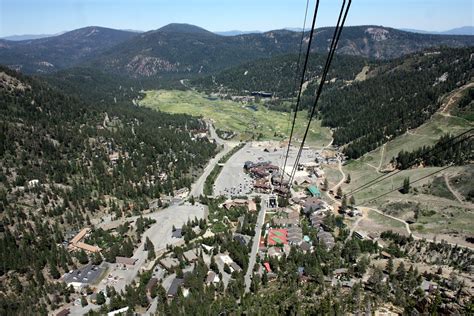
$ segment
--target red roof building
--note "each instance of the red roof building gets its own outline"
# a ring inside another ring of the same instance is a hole
[[[272,272],[269,262],[265,262],[264,265],[265,268],[268,273]]]

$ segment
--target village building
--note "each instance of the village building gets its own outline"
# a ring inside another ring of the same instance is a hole
[[[300,245],[300,249],[305,253],[313,251],[312,250],[312,246],[309,242],[303,241]]]
[[[152,291],[154,287],[158,284],[158,279],[154,277],[151,277],[146,286],[146,291],[148,296],[151,296]]]
[[[251,240],[251,237],[249,236],[237,233],[235,233],[233,237],[234,241],[235,239],[240,244],[247,247]]]
[[[190,262],[194,262],[198,260],[198,258],[193,250],[189,250],[185,252],[184,251],[183,255],[187,262],[192,263]]]
[[[162,259],[159,262],[165,269],[170,270],[177,266],[179,266],[179,261],[175,258],[166,257]]]
[[[138,259],[134,258],[123,257],[117,256],[116,259],[116,263],[120,265],[127,266],[134,266]]]
[[[295,185],[299,186],[308,185],[312,183],[313,183],[313,181],[310,177],[306,175],[306,176],[295,177],[293,181]]]
[[[323,223],[324,219],[327,216],[322,212],[315,212],[311,214],[310,218],[311,224],[312,226],[318,228],[319,226],[320,228]]]
[[[254,200],[250,199],[248,201],[248,211],[251,212],[256,212],[257,210],[257,206]]]
[[[255,191],[261,193],[269,193],[271,189],[271,185],[269,184],[268,180],[264,179],[260,179],[255,181],[254,186]]]
[[[306,200],[303,207],[303,211],[305,214],[309,214],[319,210],[325,210],[326,208],[326,203],[320,199],[315,197],[310,197],[306,199]]]
[[[63,309],[57,313],[56,312],[56,316],[66,316],[70,314],[70,310],[69,308],[65,308]]]
[[[122,308],[121,308],[114,311],[112,311],[108,313],[107,312],[107,316],[111,316],[122,315],[127,314],[125,313],[129,310],[129,306],[127,306]]]
[[[207,284],[205,285],[216,284],[220,282],[220,280],[219,275],[213,271],[211,270],[209,270],[207,275],[205,283]]]
[[[299,218],[280,218],[274,217],[276,218],[272,218],[272,222],[274,226],[281,227],[290,227],[299,225]]]
[[[183,188],[173,191],[174,198],[175,197],[183,199],[187,197],[189,193],[189,189],[187,188]]]
[[[279,259],[280,258],[283,256],[283,253],[281,249],[277,247],[269,247],[267,251],[267,255],[270,257],[275,257]]]
[[[314,185],[312,185],[307,188],[309,192],[312,196],[312,197],[319,198],[317,199],[321,198],[321,193],[318,187]]]
[[[327,232],[323,230],[320,230],[317,235],[319,241],[323,243],[329,251],[331,249],[335,246],[335,240],[331,233]]]
[[[272,272],[269,262],[265,262],[264,265],[265,268],[267,273],[271,273]]]
[[[93,246],[80,241],[88,234],[90,230],[89,228],[84,228],[73,238],[71,240],[69,244],[69,249],[72,250],[82,249],[83,250],[94,253],[102,251],[101,250],[101,248],[97,246]]]
[[[170,298],[172,298],[176,296],[179,288],[184,284],[184,280],[179,278],[174,278],[167,292],[167,296]]]
[[[80,291],[84,287],[89,284],[94,283],[100,275],[101,275],[105,268],[101,268],[101,267],[89,264],[88,265],[65,274],[62,279],[68,286],[73,286],[74,290]]]
[[[241,272],[242,270],[242,269],[236,262],[232,262],[229,266],[231,270],[231,272]]]

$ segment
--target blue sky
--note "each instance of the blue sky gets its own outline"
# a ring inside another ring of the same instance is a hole
[[[92,25],[123,29],[148,30],[155,29],[172,22],[188,23],[197,25],[212,31],[241,30],[268,30],[286,27],[301,27],[306,0],[97,0],[0,0],[0,36],[19,34],[50,34]],[[346,25],[374,24],[402,28],[408,28],[438,31],[473,24],[474,8],[471,0],[354,0]],[[333,25],[340,1],[336,0],[321,0],[319,20],[317,24],[321,26]],[[315,0],[309,0],[313,9]]]

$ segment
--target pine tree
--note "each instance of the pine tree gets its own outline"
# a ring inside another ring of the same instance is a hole
[[[385,269],[390,276],[393,272],[394,266],[393,259],[390,257],[387,262]]]
[[[51,264],[50,265],[50,272],[51,276],[55,279],[58,279],[60,276],[60,274],[56,266],[57,265]]]
[[[341,210],[343,211],[347,209],[347,199],[346,195],[344,195],[341,202]]]
[[[325,178],[324,181],[322,188],[323,191],[327,191],[329,187],[329,184],[327,178]]]
[[[146,240],[145,245],[144,247],[147,252],[148,250],[148,260],[150,260],[154,259],[156,255],[155,254],[154,246],[151,240],[147,237]]]
[[[101,305],[105,303],[106,301],[105,297],[102,291],[101,291],[97,293],[96,300],[97,305]]]
[[[81,296],[81,306],[84,307],[88,305],[88,302],[85,296]]]
[[[405,194],[409,193],[410,187],[410,181],[409,177],[406,177],[403,182],[403,184],[402,193]]]
[[[350,200],[349,202],[351,206],[353,206],[357,203],[356,202],[354,195],[351,195]]]

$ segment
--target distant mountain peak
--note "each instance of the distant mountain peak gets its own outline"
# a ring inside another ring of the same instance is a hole
[[[158,32],[179,33],[183,33],[202,34],[215,34],[203,28],[194,25],[183,23],[172,23],[162,27],[155,31]]]

